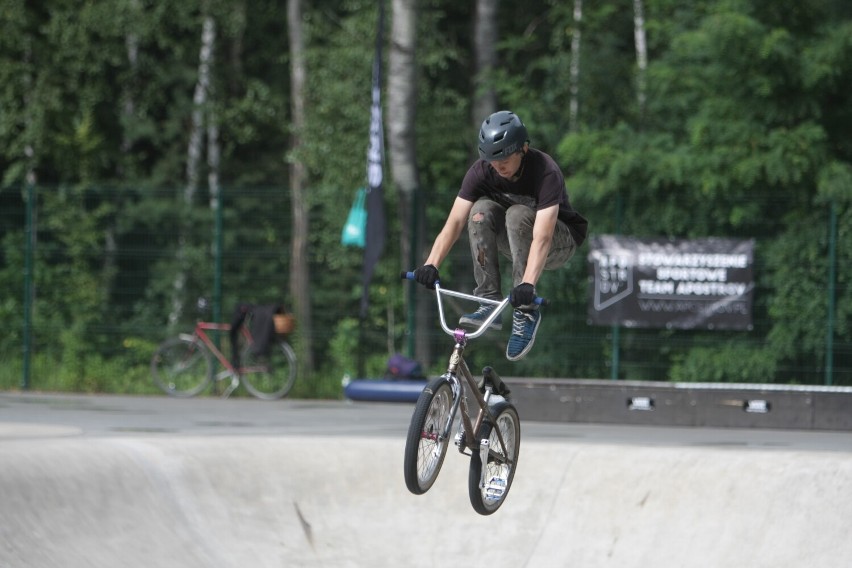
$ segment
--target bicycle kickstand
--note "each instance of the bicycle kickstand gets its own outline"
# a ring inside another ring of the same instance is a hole
[[[231,379],[230,385],[226,388],[222,395],[222,398],[228,398],[232,393],[238,387],[240,382],[239,378],[237,374],[231,371],[223,371],[219,378],[224,378],[230,375]]]

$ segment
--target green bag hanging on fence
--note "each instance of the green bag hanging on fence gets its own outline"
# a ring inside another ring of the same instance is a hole
[[[349,213],[341,235],[341,244],[348,246],[365,247],[367,213],[365,206],[366,188],[359,188],[355,199]]]

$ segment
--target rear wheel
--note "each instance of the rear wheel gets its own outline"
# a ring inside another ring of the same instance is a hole
[[[446,433],[444,430],[450,417],[453,401],[452,390],[447,379],[442,376],[430,381],[419,396],[411,421],[407,436],[404,457],[404,475],[407,488],[413,493],[419,495],[429,490],[437,478],[447,451],[449,428]]]
[[[488,440],[488,455],[486,463],[482,463],[480,452],[476,450],[472,452],[469,474],[469,494],[471,503],[476,512],[482,515],[489,515],[495,512],[505,500],[511,486],[517,465],[520,443],[520,421],[516,410],[512,404],[506,401],[500,401],[491,408],[491,412],[495,419],[494,425],[487,421],[482,424],[476,443],[484,439]],[[500,442],[501,436],[505,446]],[[483,467],[485,474],[483,478]]]
[[[211,381],[213,369],[210,352],[201,340],[193,335],[182,335],[179,337],[170,339],[162,343],[155,352],[151,364],[151,370],[155,384],[168,395],[179,397],[188,397],[195,396],[207,387]]]
[[[251,345],[244,349],[241,355],[241,366],[239,370],[243,382],[247,390],[254,396],[261,399],[272,400],[281,398],[287,395],[293,387],[297,375],[296,356],[291,346],[283,340],[277,340],[270,345],[269,353],[265,355],[252,353]]]

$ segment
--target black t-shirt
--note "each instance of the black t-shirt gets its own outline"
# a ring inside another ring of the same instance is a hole
[[[570,203],[565,186],[564,177],[558,165],[548,154],[530,147],[522,162],[520,177],[515,182],[502,177],[484,160],[478,160],[468,169],[457,197],[474,202],[482,197],[486,197],[506,207],[516,204],[524,204],[537,211],[558,204],[558,219],[567,225],[577,246],[581,245],[586,238],[588,221],[574,210]]]

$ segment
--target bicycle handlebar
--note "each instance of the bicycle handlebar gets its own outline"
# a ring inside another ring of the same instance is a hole
[[[466,299],[474,299],[479,300],[482,298],[445,289],[441,290],[447,294],[452,295]],[[400,279],[415,280],[414,273],[413,271],[402,271],[400,274]],[[546,306],[550,304],[549,300],[537,296],[532,302],[537,305]],[[440,279],[436,283],[436,288],[439,288],[440,284]],[[499,303],[492,300],[491,301],[495,303]]]

